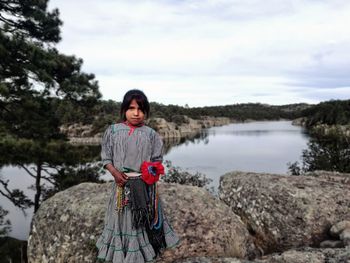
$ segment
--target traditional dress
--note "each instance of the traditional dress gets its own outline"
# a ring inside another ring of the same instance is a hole
[[[133,178],[129,178],[124,187],[118,187],[114,181],[105,218],[105,223],[103,231],[96,244],[98,251],[98,259],[115,263],[135,263],[151,261],[156,257],[159,251],[155,240],[161,239],[162,248],[167,248],[175,246],[180,241],[169,224],[162,210],[161,201],[158,196],[157,185],[155,184],[144,187],[145,183],[138,177]],[[116,168],[120,171],[128,172],[129,171],[139,172],[142,162],[150,162],[162,161],[162,152],[163,144],[161,138],[154,130],[149,127],[144,125],[139,127],[131,126],[124,123],[110,125],[105,132],[103,137],[102,144],[101,156],[104,166],[111,163]],[[145,225],[135,223],[135,208],[140,204],[135,204],[135,200],[146,200],[147,211],[151,211],[151,220]],[[132,187],[137,195],[141,195],[140,191],[135,191],[135,185],[142,186],[145,190],[145,198],[138,199],[133,196],[131,189]],[[134,203],[132,207],[130,204]]]

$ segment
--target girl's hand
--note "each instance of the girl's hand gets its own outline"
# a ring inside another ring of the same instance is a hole
[[[123,187],[128,179],[128,178],[124,173],[117,171],[116,172],[112,174],[114,178],[117,185],[121,187]]]
[[[111,174],[114,178],[117,185],[121,187],[124,186],[128,178],[125,174],[119,171],[111,164],[107,164],[105,167]]]

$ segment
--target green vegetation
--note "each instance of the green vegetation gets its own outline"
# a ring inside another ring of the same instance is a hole
[[[163,177],[163,181],[169,183],[175,183],[200,187],[204,187],[209,185],[212,180],[208,178],[204,174],[197,172],[193,174],[187,171],[185,171],[179,167],[175,166],[172,165],[171,161],[168,160],[164,162],[164,163],[167,169],[167,173]]]
[[[345,173],[350,173],[350,100],[330,100],[332,101],[323,102],[308,108],[302,111],[302,115],[305,119],[305,124],[309,132],[311,138],[308,144],[308,149],[303,151],[301,165],[297,162],[289,164],[289,170],[292,175],[297,175],[316,170],[335,171]]]
[[[302,154],[302,163],[300,164],[297,162],[289,164],[289,170],[292,175],[297,175],[316,170],[335,171],[345,173],[350,173],[350,137],[345,135],[340,126],[335,126],[326,133],[318,131],[317,128],[310,131],[311,137],[308,145],[308,149],[304,150]]]
[[[51,11],[47,10],[47,0],[36,1],[32,0],[25,1],[9,0],[0,2],[0,166],[11,164],[22,168],[35,179],[34,189],[36,193],[34,200],[30,200],[20,189],[10,189],[9,181],[0,177],[0,192],[1,198],[7,198],[15,205],[22,209],[34,206],[34,212],[38,209],[43,199],[65,188],[84,181],[99,181],[98,165],[88,164],[96,157],[92,151],[70,145],[60,130],[60,126],[64,123],[79,120],[86,122],[94,122],[94,115],[90,115],[90,109],[94,108],[100,96],[97,83],[93,74],[88,74],[81,71],[83,61],[75,56],[69,56],[62,54],[54,47],[60,41],[60,27],[62,23],[57,9]],[[26,262],[26,243],[7,237],[10,230],[10,222],[5,219],[7,212],[0,208],[0,262]],[[50,184],[48,188],[43,187],[43,181]],[[69,112],[74,112],[75,119],[71,119]]]
[[[164,118],[167,122],[175,122],[178,126],[187,122],[185,115],[193,119],[199,119],[204,116],[219,117],[227,117],[237,121],[258,120],[295,119],[293,118],[301,117],[302,110],[310,106],[306,104],[296,104],[280,106],[273,106],[256,103],[239,104],[222,106],[200,107],[191,108],[174,105],[165,105],[155,102],[151,102],[151,108],[150,117]],[[94,107],[90,108],[89,115],[84,115],[84,112],[73,110],[67,111],[63,109],[71,109],[75,106],[70,105],[70,101],[60,100],[62,101],[56,101],[54,113],[60,118],[60,123],[71,124],[76,123],[89,124],[93,124],[93,129],[96,133],[104,130],[107,125],[113,122],[120,121],[119,113],[121,103],[110,100],[106,101],[98,101]]]
[[[67,143],[65,137],[59,130],[66,117],[65,112],[70,109],[82,118],[89,115],[89,109],[95,105],[100,96],[97,83],[94,79],[94,75],[81,72],[82,60],[75,57],[62,54],[53,46],[60,40],[60,24],[59,13],[57,9],[50,12],[47,8],[47,0],[37,1],[32,0],[26,1],[0,1],[0,137],[0,166],[10,164],[19,166],[27,171],[29,175],[35,178],[35,186],[36,194],[34,200],[29,200],[19,189],[8,189],[8,182],[0,178],[0,182],[4,190],[0,193],[22,209],[34,204],[35,212],[39,207],[43,195],[42,179],[52,183],[63,170],[73,176],[71,172],[79,170],[79,163],[86,162],[86,156],[80,156],[76,148]],[[73,167],[69,169],[62,169],[68,165]],[[54,184],[53,189],[61,189]]]
[[[0,237],[0,262],[3,263],[13,262],[14,263],[27,262],[27,258],[26,254],[27,248],[27,242],[25,241],[18,240],[14,238],[8,237]]]
[[[8,211],[3,209],[0,205],[0,238],[1,238],[7,235],[11,229],[11,224],[9,220],[5,220],[5,218],[8,213]]]
[[[306,127],[312,127],[319,124],[336,125],[343,125],[350,124],[350,100],[332,100],[330,101],[322,102],[318,104],[308,108],[302,111],[302,116],[306,118]]]
[[[220,106],[202,107],[196,107],[192,108],[175,105],[166,105],[154,102],[151,103],[151,117],[155,117],[164,118],[166,121],[173,122],[179,125],[186,122],[185,115],[193,119],[199,119],[204,116],[221,117],[227,117],[237,121],[256,120],[266,120],[293,119],[303,117],[306,119],[305,125],[310,128],[318,124],[336,125],[337,124],[341,125],[350,124],[350,100],[332,100],[330,101],[322,102],[316,105],[303,104],[305,103],[275,106],[257,103],[250,103]],[[119,121],[120,102],[115,102],[111,100],[105,101],[99,100],[92,109],[91,107],[88,114],[78,110],[64,110],[74,108],[74,105],[70,105],[70,101],[58,100],[56,104],[55,114],[59,117],[61,123],[70,124],[76,123],[89,124],[93,124],[94,131],[101,132],[109,123]]]

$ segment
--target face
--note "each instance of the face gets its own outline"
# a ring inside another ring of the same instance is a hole
[[[125,113],[126,119],[130,124],[135,125],[141,124],[144,120],[145,119],[145,115],[140,108],[135,99],[133,99],[130,104],[128,109]]]

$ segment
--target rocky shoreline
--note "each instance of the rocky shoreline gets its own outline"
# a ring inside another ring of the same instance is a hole
[[[153,128],[161,135],[164,140],[175,140],[183,138],[190,137],[198,133],[203,129],[212,127],[217,126],[222,126],[234,122],[234,121],[228,118],[222,117],[203,117],[197,121],[186,116],[184,116],[185,123],[177,124],[173,122],[169,122],[162,118],[154,118],[150,119],[147,123]],[[69,139],[70,143],[75,144],[82,144],[95,145],[100,144],[102,133],[98,133],[94,134],[92,130],[92,125],[73,124],[71,125],[61,127],[61,132],[65,134]]]
[[[350,262],[350,184],[349,175],[321,172],[306,176],[292,176],[238,172],[233,172],[223,175],[220,179],[219,199],[214,197],[202,188],[174,184],[160,183],[159,187],[167,216],[182,241],[176,249],[167,250],[157,262],[181,262],[185,263],[204,262],[274,262],[279,263],[324,262]],[[96,252],[94,244],[102,229],[106,203],[110,194],[111,183],[98,184],[84,183],[58,193],[43,203],[33,219],[33,224],[28,243],[28,252],[29,262],[95,262]]]
[[[164,139],[177,138],[184,138],[200,132],[203,129],[217,126],[221,126],[229,124],[235,121],[225,117],[203,117],[199,120],[195,120],[188,117],[184,115],[185,122],[179,125],[172,122],[168,122],[164,119],[160,118],[156,118],[152,119],[152,126]]]
[[[312,127],[313,132],[323,135],[330,135],[332,134],[337,136],[341,135],[345,137],[346,138],[350,138],[350,125],[333,125],[321,124],[317,124]],[[298,118],[292,121],[292,125],[300,126],[306,128],[307,128],[307,119],[304,117],[300,118]]]

